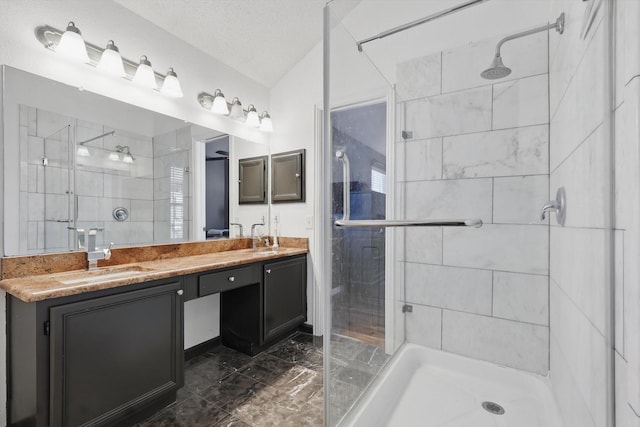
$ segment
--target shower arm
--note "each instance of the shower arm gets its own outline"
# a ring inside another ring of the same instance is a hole
[[[565,15],[566,14],[562,13],[557,19],[555,23],[543,25],[535,28],[511,35],[505,37],[498,42],[495,53],[495,57],[500,57],[500,50],[503,44],[508,41],[526,36],[533,34],[551,29],[555,29],[558,33],[562,34],[564,30],[565,20]]]
[[[83,145],[87,143],[101,138],[107,136],[115,134],[115,130],[114,130],[95,137],[89,139],[81,142],[76,143],[79,145]]]

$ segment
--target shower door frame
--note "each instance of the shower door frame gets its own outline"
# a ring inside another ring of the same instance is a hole
[[[330,130],[330,115],[332,111],[386,102],[386,111],[385,162],[386,174],[385,215],[386,219],[394,219],[397,213],[395,209],[397,204],[401,202],[403,207],[404,199],[396,195],[396,152],[395,139],[396,105],[395,88],[383,89],[337,99],[326,115]],[[395,310],[396,292],[397,286],[394,279],[398,277],[395,266],[397,234],[398,230],[387,228],[385,232],[385,272],[384,276],[385,284],[385,329],[385,350],[386,354],[392,354],[398,346],[394,345],[396,339]],[[323,264],[322,275],[329,280],[319,282],[325,284],[322,291],[329,293],[325,298],[324,316],[323,322],[323,330],[329,337],[332,331],[331,316],[331,299],[332,289],[330,280],[332,268],[332,251],[328,242],[329,248],[328,257]],[[322,191],[317,191],[318,198],[322,198],[324,194],[329,196],[328,205],[330,209],[332,196],[331,187],[331,174],[323,175],[324,169],[320,166],[316,171],[316,181],[326,187],[326,193]],[[329,222],[324,219],[331,214],[331,209],[320,210],[321,221],[328,224],[331,222],[330,227],[324,232],[320,226],[316,230],[316,240],[330,242],[332,237],[332,217]],[[329,145],[328,152],[333,153],[331,134],[323,141]],[[322,159],[331,168],[333,158]],[[318,150],[319,155],[326,155],[327,150]],[[317,206],[323,206],[322,200],[318,200]],[[321,137],[320,132],[316,137]]]

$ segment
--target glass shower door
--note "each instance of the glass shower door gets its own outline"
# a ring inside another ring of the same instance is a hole
[[[380,227],[366,228],[337,227],[334,223],[338,220],[383,220],[393,218],[397,207],[392,201],[394,180],[389,177],[390,164],[394,161],[391,129],[394,119],[392,112],[395,99],[393,88],[366,57],[353,48],[355,41],[342,25],[338,24],[331,30],[332,58],[337,59],[332,68],[331,112],[329,172],[326,181],[331,197],[327,240],[331,247],[331,287],[324,291],[330,291],[330,319],[325,319],[325,361],[326,425],[336,426],[376,377],[394,350],[396,341],[403,342],[404,319],[394,313],[399,309],[392,292],[397,288],[387,279],[393,272],[393,257],[389,257],[395,242],[394,231]],[[389,318],[398,320],[390,323]]]
[[[43,176],[42,181],[44,192],[44,212],[43,231],[44,243],[43,248],[45,252],[60,252],[74,249],[72,235],[69,227],[73,227],[75,207],[72,181],[73,177],[72,168],[73,164],[72,141],[72,133],[71,126],[67,126],[44,138],[44,155],[42,161],[42,168]]]
[[[333,149],[336,154],[333,164],[333,219],[386,219],[386,101],[337,109],[331,112]],[[347,339],[358,340],[384,349],[385,295],[385,231],[380,228],[334,228],[332,240],[334,259],[332,294],[333,310],[333,332]]]

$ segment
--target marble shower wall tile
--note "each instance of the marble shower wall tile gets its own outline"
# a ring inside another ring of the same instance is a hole
[[[628,182],[640,182],[640,172],[636,166],[638,155],[636,141],[632,136],[636,131],[636,122],[633,116],[636,111],[638,100],[626,100],[616,111],[615,120],[615,166],[614,171],[615,197],[614,221],[616,229],[628,229],[634,225],[633,204],[628,202],[634,198],[635,188]],[[640,100],[640,79],[636,78],[631,81],[625,90]]]
[[[78,170],[76,172],[76,194],[86,196],[101,197],[102,195],[109,197],[109,195],[103,192],[105,176],[101,173]]]
[[[493,316],[513,320],[547,326],[549,325],[548,297],[549,277],[544,276],[494,271],[493,276]]]
[[[131,221],[153,221],[154,205],[154,201],[144,200],[131,200],[130,217]]]
[[[449,135],[457,135],[467,133],[486,131],[491,129],[492,103],[492,90],[490,86],[479,88],[405,102],[405,123],[404,130],[413,131],[413,139],[426,139]]]
[[[491,315],[492,307],[492,272],[488,270],[482,270],[412,263],[407,263],[405,279],[406,287],[406,302],[432,306],[478,314]]]
[[[439,52],[434,54],[416,58],[397,64],[396,69],[396,91],[398,96],[404,101],[436,95],[441,93],[441,53]]]
[[[624,246],[625,248],[625,231],[619,230],[614,230],[614,248],[615,253],[614,266],[614,319],[615,333],[614,346],[617,352],[624,355],[625,344],[624,341],[625,331],[628,325],[625,325],[624,313],[625,291],[624,263],[625,255]]]
[[[96,197],[83,196],[79,196],[77,200],[78,200],[78,218],[87,221],[99,221],[107,219],[103,213],[103,205],[104,199]]]
[[[410,227],[412,228],[401,230],[405,235],[404,241],[405,245],[404,258],[399,258],[407,262],[414,262],[434,264],[442,264],[442,234],[443,232],[441,227]]]
[[[495,54],[495,48],[497,43],[503,36],[468,44],[467,46],[448,50],[442,53],[442,93],[446,93],[480,86],[491,85],[492,81],[480,78],[480,73],[489,66]],[[503,82],[529,76],[547,73],[548,69],[547,40],[547,33],[543,32],[511,41],[503,46],[501,52],[506,66],[512,68],[512,73],[505,79],[499,80]]]
[[[491,208],[492,179],[473,179],[411,182],[405,184],[406,200],[406,217],[413,219],[429,218],[434,219],[461,218],[480,218],[486,222],[491,222],[492,206]]]
[[[550,79],[550,105],[551,117],[553,117],[576,73],[578,72],[585,55],[592,45],[594,38],[601,29],[603,16],[603,8],[599,8],[597,15],[586,38],[582,38],[581,31],[587,2],[575,2],[571,0],[558,0],[551,3],[550,16],[557,16],[565,12],[565,30],[563,34],[552,31],[549,38],[550,61],[549,65]]]
[[[607,235],[606,230],[552,226],[550,232],[550,277],[554,281],[579,309],[601,332],[605,332],[605,310],[607,275],[604,260],[607,255],[605,250]]]
[[[442,178],[442,138],[434,138],[434,139],[410,141],[400,145],[404,145],[404,150],[403,165],[402,170],[404,174],[403,181],[433,180]]]
[[[443,177],[448,179],[461,178],[544,174],[548,173],[548,148],[549,134],[547,125],[536,126],[447,137],[443,138]]]
[[[444,230],[443,245],[443,264],[448,265],[544,275],[549,271],[548,261],[549,239],[546,226],[540,225],[499,225],[485,224],[480,228],[448,228]]]
[[[544,375],[548,372],[549,327],[542,326],[447,310],[443,310],[442,331],[442,346],[443,350],[463,355]]]
[[[548,175],[536,175],[532,176],[524,176],[497,178],[494,179],[493,201],[493,222],[503,224],[509,223],[518,224],[548,224],[549,220],[540,221],[540,210],[544,203],[550,200],[549,193],[549,179]]]
[[[550,283],[551,307],[551,331],[553,340],[560,344],[560,348],[553,349],[560,355],[553,356],[565,359],[573,387],[573,394],[579,396],[586,404],[589,413],[597,426],[606,426],[606,389],[603,385],[608,371],[606,364],[606,356],[608,349],[604,338],[588,317],[584,315],[558,286],[552,279]]]
[[[442,349],[442,309],[414,304],[412,313],[405,315],[406,328],[406,338],[407,342],[413,343],[432,348]]]
[[[554,199],[556,189],[564,186],[568,201],[566,212],[565,227],[606,227],[607,218],[609,214],[606,203],[610,180],[606,174],[607,169],[605,151],[609,149],[609,142],[601,126],[588,137],[556,170],[551,173],[550,182],[550,188]],[[554,218],[551,224],[556,224]],[[627,203],[632,203],[629,199]]]
[[[604,81],[603,74],[604,42],[604,29],[600,25],[598,32],[584,57],[578,70],[571,81],[562,101],[559,105],[556,114],[551,116],[550,132],[554,137],[554,142],[550,147],[550,167],[552,172],[563,161],[602,123],[604,116],[603,109],[594,107],[604,105]],[[551,81],[555,80],[552,73]]]
[[[29,164],[42,165],[42,159],[44,156],[44,138],[37,136],[29,136],[27,142],[27,153],[28,157],[27,160]]]
[[[560,413],[564,420],[569,420],[576,425],[582,427],[602,427],[596,425],[582,396],[576,391],[577,387],[572,376],[570,363],[565,357],[562,351],[562,347],[554,336],[552,331],[550,342],[550,371],[549,375],[553,386],[552,390]]]
[[[104,194],[106,197],[117,198],[137,199],[144,200],[153,200],[154,196],[153,185],[155,180],[140,178],[134,178],[125,176],[109,175],[104,175]]]
[[[414,132],[410,140],[397,139],[398,181],[403,198],[404,218],[480,218],[485,222],[481,229],[430,228],[405,230],[401,269],[406,301],[414,306],[414,313],[405,316],[408,340],[437,348],[458,353],[543,374],[548,373],[548,224],[539,220],[539,209],[549,198],[548,34],[544,32],[507,43],[502,50],[505,64],[513,70],[511,75],[496,82],[481,79],[480,72],[489,66],[499,37],[440,53],[442,73],[437,69],[439,53],[398,64],[398,95],[403,100],[398,109],[399,129]],[[441,93],[437,92],[438,77],[441,81]],[[430,67],[432,74],[424,73]]]
[[[549,122],[548,99],[548,74],[542,74],[536,76],[495,84],[493,91],[493,129],[501,129],[544,124]]]

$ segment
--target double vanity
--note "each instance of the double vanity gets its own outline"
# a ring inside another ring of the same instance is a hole
[[[184,303],[210,294],[220,293],[220,337],[222,344],[250,355],[255,355],[291,332],[306,320],[307,240],[281,238],[280,248],[251,248],[251,239],[239,239],[113,249],[110,260],[101,260],[97,270],[86,270],[86,253],[80,252],[6,258],[2,259],[2,277],[0,287],[7,292],[8,425],[35,426],[113,425],[132,423],[153,413],[175,400],[177,390],[183,385],[184,367]]]

